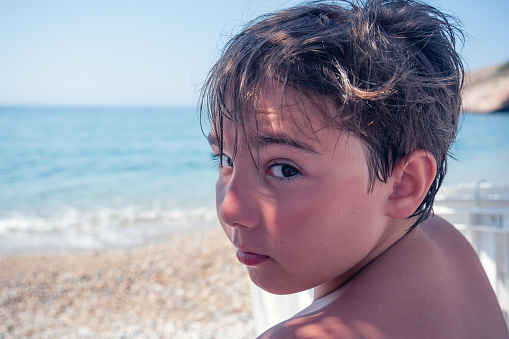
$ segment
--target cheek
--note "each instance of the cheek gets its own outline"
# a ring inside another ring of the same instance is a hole
[[[230,241],[233,241],[233,233],[232,235],[233,229],[230,227],[226,226],[221,223],[221,226],[223,230],[227,236]]]
[[[308,243],[311,247],[319,244],[320,248],[328,250],[337,250],[340,246],[342,250],[346,250],[357,241],[362,241],[364,237],[368,237],[369,229],[373,222],[376,207],[372,205],[372,197],[369,197],[367,192],[363,192],[354,186],[346,184],[339,187],[331,185],[314,190],[307,190],[301,194],[295,194],[281,201],[291,201],[292,203],[282,203],[279,208],[273,210],[270,220],[272,234],[277,241],[282,242],[290,247],[294,246],[304,250]]]
[[[270,237],[275,242],[274,245],[289,249],[294,247],[301,248],[305,247],[310,240],[319,236],[318,232],[323,228],[327,215],[325,209],[328,207],[309,199],[305,198],[297,199],[297,193],[286,199],[279,200],[278,204],[265,209],[264,214],[265,224]]]
[[[217,181],[216,184],[216,213],[218,217],[218,221],[219,221],[222,228],[230,240],[232,239],[232,228],[222,223],[219,217],[219,211],[225,195],[225,186],[222,182],[220,177]]]
[[[224,185],[220,177],[218,177],[215,187],[216,197],[216,210],[218,210],[224,198]]]

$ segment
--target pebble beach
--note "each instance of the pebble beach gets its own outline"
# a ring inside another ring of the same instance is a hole
[[[61,251],[54,253],[6,256],[0,259],[0,338],[238,338],[255,338],[254,322],[251,311],[248,277],[244,267],[236,261],[234,249],[220,230],[182,231],[166,239],[138,247],[95,251]]]

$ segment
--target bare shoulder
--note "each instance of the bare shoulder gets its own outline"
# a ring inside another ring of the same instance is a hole
[[[420,228],[425,242],[429,244],[432,253],[426,252],[432,258],[428,261],[421,259],[425,264],[429,264],[428,275],[435,271],[440,279],[427,280],[424,286],[430,296],[436,295],[434,309],[441,309],[446,302],[455,305],[441,315],[445,319],[456,319],[461,326],[454,329],[466,337],[509,338],[509,332],[503,315],[490,283],[476,253],[470,244],[456,228],[442,218],[435,216],[426,221]]]
[[[509,338],[509,334],[501,311],[493,291],[475,252],[463,236],[449,223],[438,217],[432,217],[421,226],[410,233],[371,263],[348,283],[338,290],[316,301],[308,308],[294,317],[276,326],[263,334],[260,338],[392,338],[398,337],[413,338]]]
[[[333,317],[326,312],[321,311],[316,313],[295,317],[285,321],[273,327],[258,337],[258,339],[285,339],[289,338],[302,339],[312,338],[329,339],[333,339],[340,338],[344,339],[365,338],[382,338],[379,331],[373,326],[369,324],[365,324],[361,330],[344,322],[340,317]]]

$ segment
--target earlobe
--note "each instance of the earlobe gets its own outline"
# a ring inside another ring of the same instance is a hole
[[[391,177],[392,185],[392,191],[388,197],[387,208],[386,212],[389,217],[400,219],[406,218],[414,212],[424,199],[436,175],[436,161],[432,154],[420,149],[410,152],[408,156],[401,159],[397,164]]]

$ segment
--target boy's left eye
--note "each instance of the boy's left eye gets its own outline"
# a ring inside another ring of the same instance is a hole
[[[295,167],[291,165],[287,164],[279,164],[275,164],[270,166],[268,170],[268,173],[277,178],[282,179],[287,179],[291,178],[300,174],[300,171]]]

